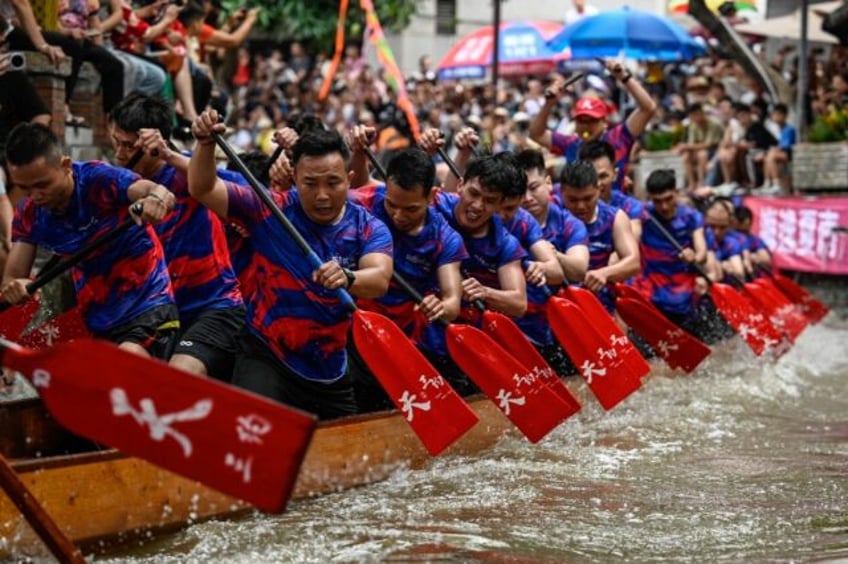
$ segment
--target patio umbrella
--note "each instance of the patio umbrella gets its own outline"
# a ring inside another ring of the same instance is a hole
[[[562,24],[543,21],[504,22],[500,27],[499,46],[499,75],[504,76],[546,74],[554,69],[558,60],[565,56],[548,49],[546,41],[562,29]],[[445,79],[477,79],[485,77],[487,71],[492,64],[494,39],[493,26],[485,26],[459,39],[439,63],[437,68],[439,77]]]
[[[696,42],[683,28],[667,17],[626,7],[622,9],[606,11],[596,15],[584,18],[565,28],[547,43],[554,52],[569,53],[572,59],[589,59],[599,57],[624,57],[630,59],[649,61],[663,61],[686,60],[702,55],[705,51],[703,46]]]

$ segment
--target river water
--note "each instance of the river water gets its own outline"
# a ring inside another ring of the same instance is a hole
[[[506,436],[492,449],[473,458],[443,457],[421,470],[399,472],[386,482],[313,500],[292,503],[283,516],[250,515],[238,521],[208,522],[99,560],[113,562],[350,562],[443,560],[513,562],[612,561],[815,561],[848,559],[848,364],[844,344],[848,339],[848,323],[832,314],[823,324],[807,329],[790,352],[776,363],[755,358],[737,338],[720,345],[693,376],[671,374],[657,365],[642,389],[610,413],[604,413],[579,381],[570,382],[585,408],[535,446],[516,435]]]

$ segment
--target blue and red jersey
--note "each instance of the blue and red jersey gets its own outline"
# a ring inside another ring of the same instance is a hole
[[[607,128],[599,139],[608,143],[613,147],[615,154],[615,166],[618,170],[618,176],[612,187],[613,191],[620,191],[627,172],[629,161],[629,156],[634,143],[634,139],[625,122],[623,122],[611,128]],[[569,163],[579,159],[579,151],[584,141],[581,137],[575,134],[565,135],[555,132],[551,132],[551,152],[557,155],[563,155]]]
[[[613,190],[611,194],[610,204],[615,207],[624,211],[630,220],[640,220],[645,221],[647,218],[647,211],[643,202],[619,190]]]
[[[687,314],[694,304],[694,282],[697,274],[693,266],[680,259],[678,250],[651,221],[645,223],[640,244],[642,275],[634,284],[644,293],[650,296],[651,301],[662,311],[673,314]],[[678,205],[676,215],[669,220],[655,215],[670,234],[685,248],[694,248],[693,235],[696,230],[704,226],[704,216],[696,209],[683,205]],[[653,206],[649,204],[647,210],[652,211]]]
[[[216,215],[189,195],[187,176],[171,166],[165,164],[151,180],[167,187],[176,197],[175,210],[155,227],[164,250],[175,298],[181,321],[186,322],[192,320],[205,310],[228,309],[242,306],[242,299],[231,264],[223,227]]]
[[[597,211],[595,219],[586,225],[589,241],[589,248],[590,258],[588,270],[594,270],[603,268],[609,265],[610,258],[615,249],[613,233],[614,222],[618,209],[604,202],[599,200],[597,206]],[[611,313],[614,309],[614,300],[610,288],[602,288],[597,297]]]
[[[439,294],[438,268],[448,264],[459,263],[468,258],[462,238],[435,209],[429,207],[423,228],[415,235],[403,233],[394,229],[392,221],[386,212],[384,204],[386,190],[385,185],[374,185],[350,191],[351,199],[363,206],[377,218],[385,223],[391,232],[394,244],[394,269],[422,295]],[[386,295],[375,300],[358,300],[361,307],[387,315],[401,327],[419,347],[446,357],[445,328],[439,323],[427,323],[423,315],[415,309],[415,301],[392,280]]]
[[[558,206],[550,205],[548,208],[548,214],[545,223],[542,227],[544,238],[553,244],[557,251],[564,253],[576,245],[584,245],[588,247],[589,243],[588,232],[585,224],[578,218],[573,215],[566,209]]]
[[[326,289],[312,280],[313,267],[298,247],[251,188],[228,182],[228,217],[249,231],[254,251],[249,268],[257,281],[256,291],[245,297],[248,330],[265,343],[286,366],[306,380],[332,382],[342,377],[346,370],[347,358],[345,349],[350,322],[350,313],[339,298],[339,291]],[[392,239],[387,227],[360,206],[349,202],[340,220],[336,224],[322,225],[310,221],[302,207],[297,189],[283,193],[271,192],[271,197],[323,262],[334,259],[346,268],[357,269],[360,259],[365,255],[373,253],[392,255]]]
[[[708,245],[710,249],[715,251],[716,257],[719,261],[724,261],[729,259],[734,256],[741,256],[747,248],[747,241],[744,235],[734,230],[727,230],[721,242],[715,237],[715,233],[708,226],[705,230],[711,234],[708,240]]]
[[[545,289],[532,284],[527,284],[527,310],[523,317],[515,319],[516,324],[532,341],[541,344],[552,344],[553,338],[547,320],[545,305],[549,297]],[[504,225],[508,231],[519,240],[524,250],[528,252],[530,260],[534,259],[530,250],[532,245],[545,238],[543,230],[536,219],[525,209],[519,208],[511,220]]]
[[[455,215],[455,209],[460,199],[458,195],[439,191],[435,194],[433,206],[462,237],[469,256],[462,261],[461,269],[464,277],[473,277],[482,284],[491,288],[500,289],[498,270],[507,264],[524,259],[527,253],[516,238],[507,231],[497,214],[492,217],[487,234],[482,237],[473,237],[462,232]],[[466,302],[463,302],[463,317],[471,321],[479,319],[479,312]]]
[[[767,250],[770,254],[770,250],[764,240],[757,235],[752,233],[746,234],[743,233],[747,240],[747,250],[753,253],[757,252],[761,250]]]
[[[126,324],[152,308],[175,304],[162,247],[151,225],[133,225],[116,239],[73,268],[71,272],[77,296],[87,328],[95,335],[102,334]],[[113,230],[128,219],[130,202],[127,189],[141,178],[133,172],[98,162],[73,162],[72,167],[74,187],[68,207],[61,215],[36,205],[28,197],[18,204],[13,223],[13,240],[46,248],[62,256],[70,256],[96,239]]]

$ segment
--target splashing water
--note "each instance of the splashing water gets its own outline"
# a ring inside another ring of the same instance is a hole
[[[848,559],[848,395],[843,382],[848,366],[841,344],[848,338],[848,324],[832,320],[806,330],[790,352],[775,364],[753,356],[738,338],[719,346],[694,376],[674,375],[658,364],[640,391],[610,413],[604,413],[580,382],[569,381],[585,408],[536,446],[515,435],[503,438],[495,448],[474,458],[449,457],[434,459],[424,470],[399,472],[383,483],[313,500],[292,503],[283,516],[253,515],[238,521],[204,523],[111,557],[112,562],[332,562],[442,559],[484,561],[662,560],[736,561]]]

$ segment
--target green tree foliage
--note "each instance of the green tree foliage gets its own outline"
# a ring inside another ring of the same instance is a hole
[[[258,18],[258,23],[261,30],[280,40],[290,39],[304,41],[322,50],[331,50],[334,43],[339,6],[339,2],[335,0],[248,0],[223,0],[221,3],[225,13],[231,13],[241,8],[257,6],[262,8]],[[378,16],[385,31],[400,31],[408,25],[417,8],[417,0],[373,0]],[[360,37],[365,28],[365,18],[357,0],[350,0],[346,23],[346,38]]]

